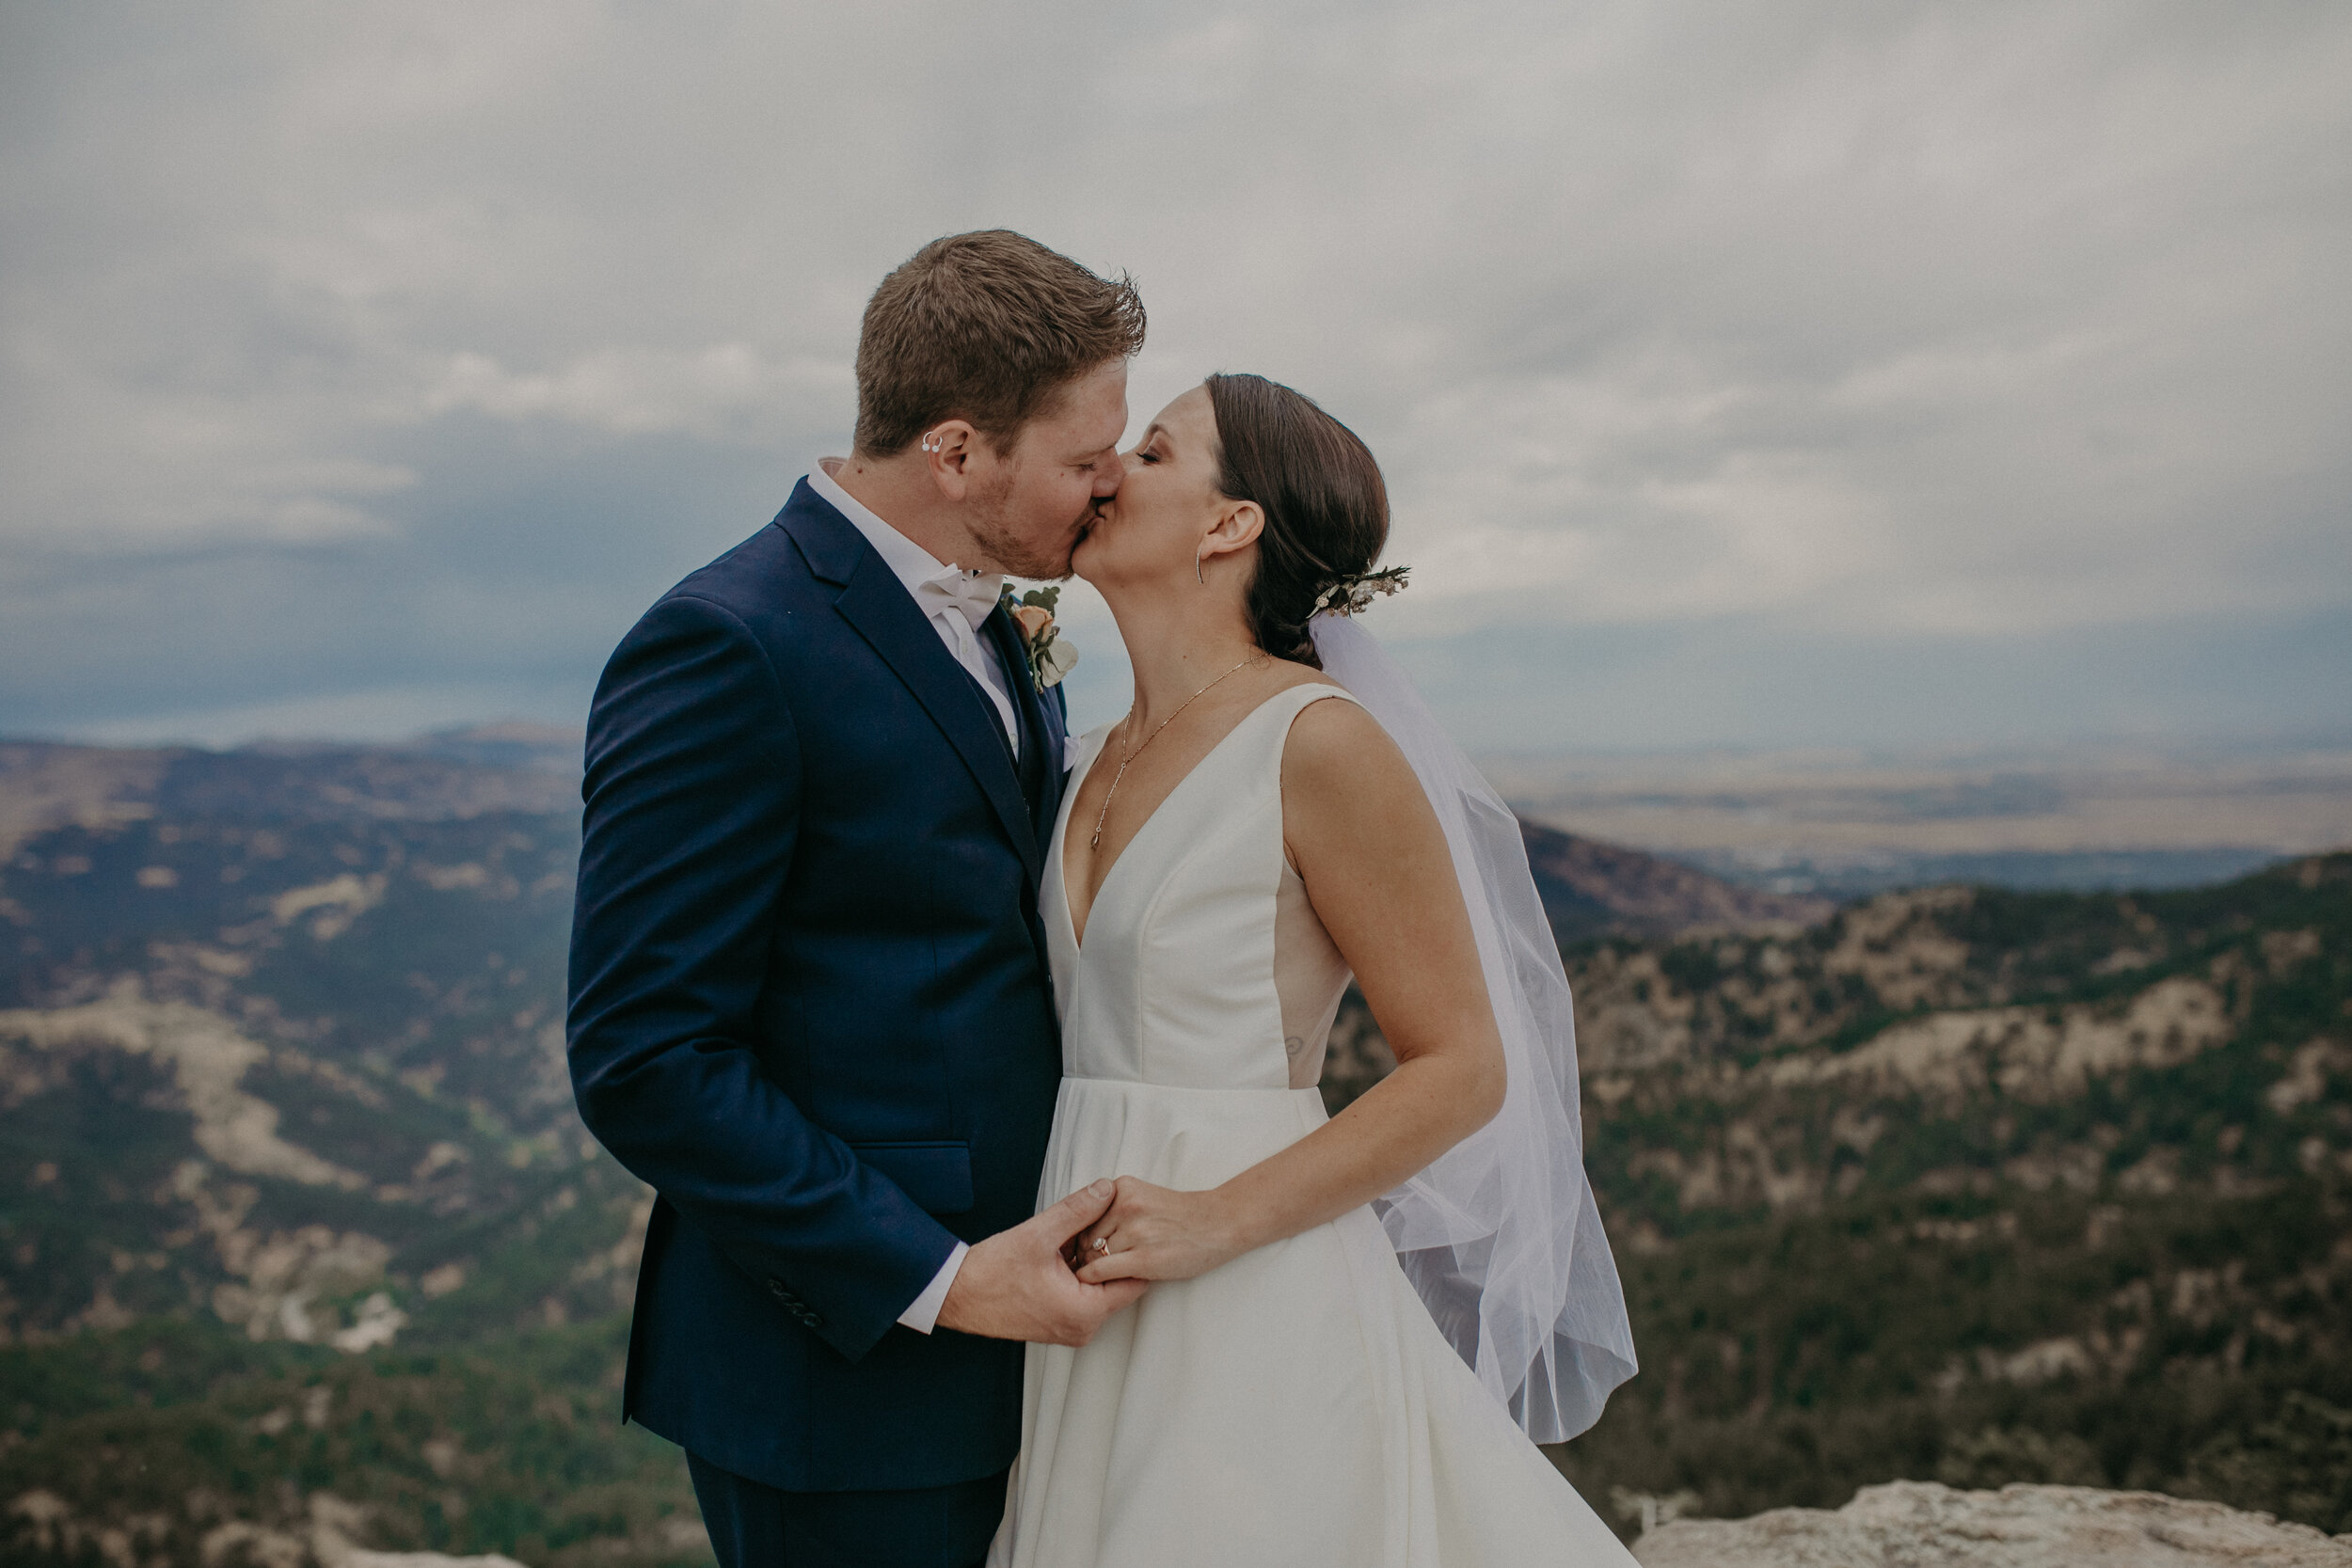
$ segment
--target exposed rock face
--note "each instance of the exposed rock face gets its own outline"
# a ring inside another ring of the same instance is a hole
[[[45,1087],[39,1066],[18,1063],[9,1048],[19,1042],[53,1055],[65,1055],[78,1047],[110,1048],[169,1065],[193,1124],[193,1142],[203,1154],[230,1171],[358,1191],[366,1179],[279,1136],[280,1110],[241,1086],[247,1070],[270,1056],[268,1049],[245,1037],[230,1021],[187,1002],[152,1002],[143,997],[136,976],[123,976],[103,1000],[65,1008],[0,1010],[0,1066],[11,1086]]]
[[[1644,1568],[2209,1568],[2226,1564],[2282,1568],[2345,1568],[2352,1563],[2352,1536],[2330,1537],[2306,1526],[2278,1523],[2271,1516],[2155,1494],[2047,1485],[2010,1485],[1997,1492],[1954,1490],[1940,1484],[1905,1481],[1866,1488],[1837,1512],[1785,1508],[1738,1521],[1677,1520],[1646,1534],[1633,1550]]]

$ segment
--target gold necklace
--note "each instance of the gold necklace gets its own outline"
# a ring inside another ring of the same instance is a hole
[[[1267,660],[1270,657],[1262,650],[1253,650],[1251,655],[1199,689],[1156,727],[1143,742],[1125,753],[1106,793],[1089,841],[1090,850],[1098,848],[1104,820],[1120,782],[1129,764],[1194,702],[1226,678],[1250,665]]]

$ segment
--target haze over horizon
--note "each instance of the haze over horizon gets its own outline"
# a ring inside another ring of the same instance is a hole
[[[0,735],[225,743],[265,734],[381,739],[501,716],[577,724],[604,654],[667,584],[766,522],[813,458],[845,445],[858,309],[882,273],[933,234],[1002,224],[1140,282],[1153,325],[1129,399],[1136,423],[1207,370],[1256,369],[1309,390],[1367,437],[1388,468],[1414,589],[1373,617],[1465,742],[1480,752],[2223,745],[2352,734],[2352,34],[2342,7],[1987,6],[1937,13],[1815,0],[1746,14],[1672,5],[1220,6],[1143,14],[1045,4],[979,30],[937,0],[843,8],[350,5],[328,10],[240,0],[201,10],[109,5],[10,11],[0,33]],[[1081,586],[1069,598],[1077,722],[1115,716],[1125,693],[1108,617]]]

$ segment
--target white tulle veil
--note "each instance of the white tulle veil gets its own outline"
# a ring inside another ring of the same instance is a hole
[[[1449,1341],[1534,1440],[1556,1443],[1595,1424],[1611,1391],[1636,1372],[1636,1360],[1622,1290],[1582,1162],[1578,1074],[1570,992],[1554,938],[1540,904],[1516,816],[1438,724],[1414,685],[1355,620],[1326,612],[1313,618],[1311,634],[1325,669],[1364,705],[1404,751],[1438,814],[1457,870],[1502,1040],[1509,1078],[1504,1107],[1490,1123],[1375,1205],[1408,1277]]]

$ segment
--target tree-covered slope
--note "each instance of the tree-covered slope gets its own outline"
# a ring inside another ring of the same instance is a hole
[[[391,1319],[608,1310],[625,1302],[626,1266],[578,1279],[518,1263],[516,1243],[541,1234],[591,1259],[623,1243],[642,1195],[579,1130],[563,1066],[560,1000],[575,832],[568,817],[496,813],[469,818],[251,823],[199,817],[59,829],[22,843],[0,886],[0,1330],[19,1338],[115,1326],[150,1312],[210,1313],[264,1338],[380,1342]]]
[[[1903,1477],[1980,1485],[2018,1480],[2149,1487],[2262,1508],[2333,1530],[2352,1530],[2352,855],[2293,863],[2223,887],[2122,898],[1950,889],[1881,896],[1799,936],[1588,945],[1570,954],[1580,1002],[1589,1159],[1625,1275],[1645,1369],[1563,1464],[1596,1497],[1620,1487],[1726,1517],[1782,1503],[1838,1504],[1860,1483]]]
[[[662,1568],[708,1562],[708,1549],[674,1448],[612,1418],[626,1323],[610,1316],[594,1326],[482,1338],[458,1348],[379,1349],[354,1355],[278,1342],[259,1344],[203,1321],[159,1318],[56,1343],[0,1351],[0,1384],[16,1402],[4,1452],[7,1506],[0,1513],[0,1563],[274,1565],[336,1561],[348,1545],[462,1555],[500,1552],[539,1568]]]
[[[289,1563],[333,1556],[341,1544],[523,1555],[530,1562],[692,1563],[707,1557],[675,1451],[616,1422],[619,1367],[646,1193],[587,1139],[573,1112],[563,1063],[560,1003],[578,820],[544,806],[569,787],[507,766],[370,752],[116,754],[41,747],[0,782],[0,823],[15,839],[0,874],[0,1562]]]

